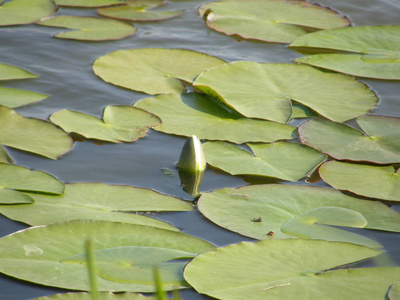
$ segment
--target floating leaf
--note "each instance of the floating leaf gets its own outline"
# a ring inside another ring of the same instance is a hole
[[[119,40],[134,34],[137,30],[133,25],[115,20],[92,17],[86,17],[62,15],[43,19],[35,24],[40,25],[73,29],[73,31],[62,32],[55,35],[58,38],[79,40],[92,41]]]
[[[38,76],[37,75],[30,72],[21,68],[15,66],[2,63],[0,63],[0,80],[8,80],[21,79],[38,78]]]
[[[77,220],[69,222],[52,224],[47,226],[32,227],[9,235],[0,239],[0,272],[10,276],[44,285],[53,286],[66,289],[85,290],[89,289],[86,265],[63,263],[59,261],[78,254],[84,253],[84,243],[89,237],[93,242],[93,247],[95,251],[112,248],[130,246],[153,247],[177,250],[196,254],[215,249],[213,245],[200,239],[182,233],[153,227],[114,222]],[[138,281],[134,283],[124,283],[105,279],[97,276],[99,291],[121,291],[154,292],[154,282]],[[187,287],[186,286],[176,286],[164,285],[165,290]]]
[[[134,293],[120,293],[114,294],[110,292],[104,292],[100,293],[100,300],[158,300],[151,296],[144,296],[140,294]],[[72,293],[56,294],[49,296],[45,296],[33,299],[36,300],[64,300],[68,299],[69,300],[93,300],[91,293],[81,292]]]
[[[4,147],[0,145],[0,163],[13,163],[13,160]]]
[[[153,8],[156,8],[167,2],[163,0],[140,0],[138,1],[129,1],[125,3],[125,5],[111,7],[101,8],[96,11],[101,15],[107,17],[131,21],[155,21],[169,19],[176,17],[182,14],[185,11],[171,11],[153,10]]]
[[[300,215],[321,207],[331,206],[350,209],[360,213],[367,221],[366,229],[373,229],[400,232],[400,213],[393,210],[380,202],[374,201],[362,200],[345,195],[336,190],[318,187],[272,184],[260,185],[247,186],[234,189],[230,188],[225,188],[202,194],[198,202],[198,208],[203,215],[218,225],[229,230],[257,239],[273,238],[268,235],[272,230],[274,239],[289,238],[294,236],[284,234],[281,230],[282,225]],[[255,222],[254,218],[261,218],[262,222]]]
[[[47,95],[34,92],[11,88],[0,87],[0,105],[2,105],[13,108],[21,106],[40,101],[47,98],[49,96]]]
[[[400,118],[371,115],[366,115],[358,118],[357,122],[361,128],[365,133],[355,129],[347,125],[320,119],[314,119],[304,123],[299,128],[299,132],[302,143],[318,149],[323,152],[339,160],[366,161],[381,164],[397,163],[400,162]]]
[[[145,136],[149,128],[160,124],[160,120],[155,116],[141,109],[134,107],[133,106],[107,106],[103,112],[103,121],[94,116],[80,112],[68,110],[64,110],[54,113],[50,116],[50,120],[67,132],[72,132],[77,133],[87,138],[92,139],[104,140],[110,142],[130,142],[135,141]]]
[[[196,93],[178,95],[160,95],[153,98],[145,98],[135,103],[134,106],[144,109],[158,116],[162,121],[162,125],[153,129],[170,134],[182,135],[189,137],[195,134],[199,139],[218,140],[224,140],[239,144],[247,142],[271,142],[283,139],[291,139],[296,137],[295,127],[264,120],[250,119],[244,117],[233,111],[229,111],[206,96]]]
[[[221,59],[202,53],[189,50],[173,49],[151,48],[140,49],[118,50],[96,59],[93,65],[93,69],[95,74],[105,81],[125,88],[150,94],[171,94],[169,93],[181,94],[184,90],[181,80],[191,83],[194,78],[202,72],[208,69],[226,63]]]
[[[345,51],[351,53],[339,54],[334,53],[316,54],[295,59],[296,62],[304,63],[323,68],[357,76],[383,79],[396,80],[400,80],[400,51],[398,46],[400,42],[400,25],[379,25],[377,26],[360,26],[328,30],[312,33],[301,37],[295,40],[290,46],[295,48],[306,49],[311,48],[315,51],[320,52],[326,51],[326,49],[336,51]]]
[[[69,151],[73,145],[72,139],[63,131],[57,128],[52,124],[43,120],[30,118],[26,118],[18,114],[14,110],[0,105],[0,128],[3,128],[0,132],[0,144],[12,147],[21,150],[35,153],[52,159],[56,159],[63,154]]]
[[[55,0],[55,3],[59,6],[83,7],[98,7],[111,5],[120,4],[126,3],[126,0]]]
[[[104,279],[115,282],[126,283],[146,283],[150,286],[154,279],[153,269],[156,265],[162,278],[163,284],[171,286],[182,286],[186,285],[182,277],[183,269],[186,264],[188,259],[194,258],[197,254],[187,252],[173,249],[137,246],[125,246],[100,250],[94,252],[96,260],[95,265],[96,265],[97,275]],[[82,253],[61,260],[62,263],[83,264],[87,265],[86,254]]]
[[[396,300],[400,299],[400,281],[397,281],[397,282],[393,284],[389,291],[388,296],[389,299],[392,300]]]
[[[185,279],[199,292],[220,299],[353,299],[355,294],[361,299],[384,299],[388,289],[392,283],[397,281],[400,275],[400,268],[395,267],[327,270],[378,255],[380,252],[366,247],[348,243],[311,240],[291,239],[293,240],[274,240],[260,241],[255,243],[245,242],[224,247],[200,255],[193,259],[186,267],[184,271]]]
[[[171,196],[164,195],[149,189],[126,186],[115,186],[98,183],[76,183],[66,185],[66,187],[64,195],[57,197],[47,195],[27,194],[35,200],[35,205],[17,205],[13,206],[9,205],[5,206],[0,205],[0,213],[11,219],[26,223],[30,225],[45,225],[58,222],[81,219],[116,221],[135,224],[153,226],[177,231],[177,229],[168,223],[144,216],[132,212],[164,211],[188,211],[193,209],[191,204],[180,200]]]
[[[400,173],[392,166],[371,166],[331,161],[321,166],[319,171],[321,178],[330,185],[337,189],[346,190],[359,195],[386,200],[395,201],[400,201]]]
[[[306,65],[290,64],[261,63],[243,61],[226,64],[209,70],[199,75],[194,82],[193,86],[205,93],[211,95],[247,117],[266,119],[284,123],[288,122],[292,116],[291,99],[310,108],[316,112],[329,119],[340,122],[348,120],[370,111],[377,103],[377,96],[364,84],[351,77],[341,74],[325,72]]]
[[[338,229],[334,227],[326,226],[327,225],[354,227],[362,228],[366,226],[367,222],[363,216],[359,212],[345,208],[339,207],[326,206],[314,209],[286,222],[281,228],[282,232],[291,235],[307,239],[322,239],[330,241],[335,241],[348,242],[375,248],[379,248],[383,246],[371,239],[370,239],[354,233]]]
[[[246,39],[254,39],[268,42],[289,43],[301,36],[309,32],[310,28],[317,29],[327,29],[348,26],[350,21],[345,17],[330,9],[316,4],[312,4],[305,1],[284,1],[280,0],[260,1],[229,1],[211,2],[200,7],[199,11],[200,15],[206,20],[207,26],[217,31],[230,35],[238,35]]]
[[[55,13],[56,7],[52,0],[35,0],[34,2],[30,0],[14,0],[5,3],[0,6],[0,26],[20,25],[32,23],[40,19],[51,15]]]
[[[208,142],[203,145],[206,157],[207,163],[233,175],[255,175],[273,177],[284,180],[296,181],[307,176],[325,160],[326,156],[311,148],[303,145],[289,142],[278,142],[270,144],[248,144],[253,154],[247,151],[228,143],[220,142]]]

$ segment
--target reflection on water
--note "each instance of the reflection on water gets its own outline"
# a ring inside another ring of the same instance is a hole
[[[80,111],[100,117],[105,106],[114,104],[127,105],[147,96],[108,84],[95,76],[91,69],[93,61],[98,57],[119,49],[158,47],[190,49],[220,57],[228,61],[247,60],[261,62],[288,62],[301,55],[288,49],[283,45],[238,40],[210,30],[198,15],[196,8],[205,1],[178,1],[169,3],[170,8],[187,10],[182,16],[168,21],[136,24],[139,32],[125,40],[106,42],[81,42],[51,38],[61,29],[31,25],[0,28],[0,62],[16,65],[39,75],[39,79],[9,81],[5,86],[35,91],[52,95],[44,101],[16,109],[22,115],[47,119],[51,113],[66,108]],[[116,184],[126,184],[150,188],[186,199],[194,200],[183,190],[176,166],[185,138],[163,134],[151,130],[146,137],[133,144],[112,144],[96,145],[90,142],[77,142],[72,151],[59,160],[54,161],[15,150],[10,150],[16,164],[51,173],[64,182],[100,182]],[[320,0],[321,5],[329,6],[348,16],[354,25],[397,24],[400,13],[400,1],[394,0]],[[209,240],[219,246],[250,239],[217,227],[195,210],[191,212],[163,213],[157,216],[180,228],[186,233]],[[367,79],[363,80],[379,95],[380,103],[371,113],[400,117],[400,98],[398,94],[400,83]],[[56,293],[56,289],[46,288],[11,279],[0,275],[0,289],[3,300],[20,300]],[[215,172],[208,168],[199,187],[199,191],[207,191],[223,187],[232,187],[258,182],[257,178],[241,178]],[[376,264],[383,264],[388,260],[400,266],[399,244],[400,238],[398,234],[368,230],[363,230],[363,234],[383,244],[389,257]],[[0,235],[4,236],[27,226],[0,217]],[[57,14],[97,16],[93,9],[62,9]],[[209,299],[190,290],[180,292],[184,299]],[[303,180],[295,184],[324,184],[314,177],[307,183]],[[170,170],[172,174],[165,174],[164,169]],[[367,262],[363,264],[373,266],[374,262]],[[182,180],[186,190],[189,184]]]

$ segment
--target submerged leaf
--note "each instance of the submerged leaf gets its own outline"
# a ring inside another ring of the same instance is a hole
[[[228,35],[238,35],[244,38],[264,41],[268,42],[289,43],[310,31],[306,28],[323,29],[348,26],[350,23],[347,18],[330,9],[316,4],[312,4],[305,1],[284,1],[280,0],[258,1],[247,1],[231,0],[229,1],[211,2],[200,7],[199,12],[210,28]]]
[[[137,283],[146,284],[150,286],[154,284],[153,267],[156,265],[161,276],[163,284],[171,286],[183,286],[187,285],[183,278],[183,268],[188,260],[196,256],[198,254],[173,249],[153,247],[133,246],[124,246],[122,247],[111,248],[95,251],[97,275],[107,280],[122,283]],[[83,264],[87,265],[86,256],[85,252],[61,260],[62,263]]]
[[[325,72],[309,66],[293,64],[260,63],[244,61],[239,61],[213,68],[199,75],[194,82],[193,86],[205,93],[210,95],[247,117],[265,119],[283,123],[288,122],[292,116],[291,99],[310,108],[314,111],[329,119],[340,122],[348,120],[370,111],[377,103],[377,96],[363,83],[358,81],[352,77],[341,74]]]
[[[299,128],[300,139],[303,143],[315,148],[339,160],[365,161],[379,164],[400,163],[400,118],[372,115],[365,115],[357,118],[357,122],[364,132],[355,129],[345,124],[337,123],[326,120],[318,119],[314,119],[304,123]]]
[[[56,7],[52,0],[13,0],[8,2],[4,3],[0,6],[0,26],[20,25],[32,23],[40,19],[51,15],[55,13]]]
[[[40,20],[36,24],[40,25],[73,29],[73,31],[69,31],[56,34],[55,37],[59,38],[68,39],[92,41],[119,40],[134,34],[137,30],[133,25],[115,20],[92,17],[85,17],[61,15]]]
[[[316,54],[295,59],[296,62],[303,63],[357,76],[383,79],[396,80],[400,80],[400,51],[398,46],[400,42],[400,25],[380,25],[376,26],[360,26],[327,30],[316,32],[300,37],[293,42],[290,47],[302,49],[312,49],[317,52],[322,52],[327,49],[335,51],[345,51],[351,53],[341,54],[332,53],[320,54]]]
[[[159,118],[141,109],[130,106],[107,106],[103,112],[103,121],[99,120],[97,117],[80,112],[68,110],[64,110],[54,113],[50,116],[50,120],[67,132],[72,132],[77,133],[89,139],[95,139],[118,143],[119,142],[130,142],[135,141],[145,136],[149,128],[160,124]]]
[[[215,249],[213,245],[203,240],[178,232],[147,226],[136,225],[116,222],[79,220],[69,222],[52,224],[47,226],[32,227],[12,234],[0,239],[0,272],[19,279],[33,282],[39,284],[67,289],[82,290],[90,290],[86,265],[64,263],[59,261],[84,252],[84,243],[89,237],[93,242],[94,251],[120,247],[133,246],[162,248],[187,252],[196,254]],[[99,276],[97,278],[99,291],[120,291],[153,292],[155,288],[153,282],[149,283],[137,281],[133,283],[125,283],[107,280]],[[164,289],[185,288],[186,286],[177,286],[165,285]]]
[[[349,191],[362,196],[394,201],[400,201],[400,173],[392,166],[375,166],[346,163],[334,161],[331,161],[321,166],[319,171],[321,178],[330,185],[337,189]]]
[[[287,222],[317,208],[329,206],[349,209],[360,213],[367,221],[366,229],[373,229],[400,232],[400,213],[391,209],[387,206],[380,202],[374,201],[362,200],[345,195],[336,190],[320,187],[273,184],[255,185],[236,188],[225,188],[202,194],[198,202],[198,208],[203,215],[218,225],[229,230],[257,239],[272,239],[293,238],[293,236],[282,232],[281,227]],[[261,218],[261,222],[254,222],[255,218]],[[273,237],[267,234],[274,231]]]
[[[191,204],[170,196],[164,195],[149,189],[126,186],[115,186],[98,183],[77,183],[66,185],[65,194],[57,197],[47,195],[27,194],[35,200],[35,205],[4,206],[0,205],[0,213],[11,219],[26,223],[30,225],[45,225],[58,222],[81,219],[116,221],[134,224],[146,225],[178,231],[179,230],[167,223],[144,215],[136,214],[133,212],[164,211],[189,211],[193,209]]]
[[[38,76],[37,75],[30,72],[21,68],[15,66],[2,63],[0,63],[0,80],[8,80],[21,79],[38,78]]]
[[[218,142],[208,142],[203,145],[206,157],[207,163],[233,175],[255,175],[273,177],[284,180],[296,181],[307,176],[325,160],[326,156],[315,150],[309,147],[304,147],[304,145],[288,142],[278,142],[270,144],[247,144],[254,154],[228,143]]]
[[[216,140],[224,140],[239,144],[247,142],[271,142],[283,139],[291,139],[296,137],[295,127],[270,121],[245,118],[237,113],[216,103],[211,99],[204,95],[196,93],[190,93],[179,95],[160,95],[153,98],[145,98],[135,103],[134,106],[144,109],[158,116],[162,121],[162,125],[153,129],[166,133],[187,136],[196,135],[199,139]]]
[[[0,105],[3,105],[12,108],[14,108],[32,103],[38,102],[48,97],[48,95],[38,93],[34,92],[11,88],[0,87]]]
[[[293,240],[275,240],[261,241],[253,243],[247,242],[231,245],[201,254],[188,263],[184,271],[184,278],[199,292],[220,299],[352,299],[355,295],[364,299],[383,299],[390,285],[400,277],[400,268],[393,267],[383,268],[344,269],[326,271],[333,268],[379,255],[380,252],[366,247],[348,243],[311,240],[291,239]]]
[[[138,1],[129,1],[125,3],[125,5],[116,6],[112,7],[100,8],[96,11],[102,16],[125,20],[132,21],[155,21],[169,19],[176,17],[182,14],[185,11],[174,11],[152,10],[166,3],[166,1],[162,0],[140,0]]]
[[[145,48],[143,49],[132,49],[115,51],[96,59],[93,65],[93,69],[95,74],[105,81],[125,88],[150,94],[168,94],[172,93],[179,94],[183,92],[184,88],[180,80],[191,83],[194,78],[202,72],[208,69],[226,63],[223,60],[203,53],[189,50],[173,49],[151,48]]]
[[[72,139],[63,131],[52,124],[43,120],[30,118],[26,118],[18,114],[14,110],[0,105],[0,128],[2,129],[0,132],[0,144],[12,147],[21,150],[35,153],[52,159],[56,159],[71,149],[73,145]]]

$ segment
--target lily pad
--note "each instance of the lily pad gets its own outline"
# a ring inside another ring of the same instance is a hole
[[[15,148],[21,150],[35,153],[52,159],[56,159],[71,149],[73,145],[72,139],[66,133],[50,123],[42,120],[24,117],[18,114],[13,110],[4,106],[0,106],[0,128],[3,128],[0,132],[0,144]]]
[[[38,102],[44,99],[48,98],[48,95],[43,94],[34,92],[11,88],[0,87],[0,105],[3,105],[12,108],[18,107],[32,103]]]
[[[126,3],[126,0],[55,0],[55,3],[59,6],[83,7],[97,7],[113,5]]]
[[[9,154],[3,146],[0,146],[0,163],[13,163],[13,160]]]
[[[98,14],[107,17],[131,21],[156,21],[174,18],[182,14],[185,11],[173,11],[153,10],[156,8],[166,3],[166,1],[162,0],[140,0],[138,1],[131,1],[125,2],[125,5],[116,6],[112,7],[100,8],[97,10]]]
[[[338,228],[327,226],[326,225],[342,226],[351,227],[362,228],[366,226],[367,222],[363,216],[359,212],[345,208],[339,207],[326,206],[324,207],[320,207],[300,215],[284,224],[281,228],[282,232],[298,237],[306,239],[322,239],[330,241],[335,241],[348,242],[374,248],[381,248],[383,246],[373,240],[354,233],[338,229]]]
[[[345,51],[350,53],[333,53],[315,54],[308,56],[295,59],[296,62],[302,63],[357,76],[393,80],[400,80],[400,51],[398,46],[400,42],[400,25],[380,25],[376,26],[360,26],[327,30],[312,33],[301,37],[295,40],[290,46],[294,48],[307,49],[312,48],[313,51],[320,52],[326,51],[326,49],[341,52]]]
[[[12,0],[12,1],[4,3],[0,6],[0,26],[20,25],[32,23],[40,19],[51,15],[55,13],[56,7],[52,0],[35,0],[34,2],[30,0]]]
[[[245,242],[224,247],[200,255],[193,259],[186,267],[184,271],[185,279],[199,292],[220,299],[353,299],[355,294],[362,299],[384,299],[390,285],[397,281],[400,275],[400,268],[393,267],[381,268],[366,268],[329,270],[333,268],[379,255],[380,252],[367,247],[346,243],[317,240],[309,240],[293,239],[291,240],[275,240],[261,241],[254,243]]]
[[[0,64],[0,80],[8,80],[21,79],[38,78],[39,76],[30,72],[26,70],[12,65],[1,63]]]
[[[280,0],[260,1],[229,1],[211,2],[200,7],[199,11],[200,15],[206,20],[207,26],[217,31],[230,35],[237,35],[246,39],[253,39],[268,42],[289,43],[293,41],[297,38],[308,33],[311,29],[327,29],[348,26],[350,23],[348,19],[335,11],[317,4],[312,4],[305,1],[284,1]]]
[[[93,69],[95,74],[105,81],[125,88],[149,94],[169,94],[171,93],[180,94],[184,91],[184,87],[180,80],[191,83],[196,76],[208,69],[226,63],[221,59],[198,52],[189,50],[175,49],[148,48],[142,49],[132,49],[115,51],[96,59],[93,65]]]
[[[246,118],[226,107],[219,105],[207,96],[196,93],[178,95],[160,95],[153,98],[147,98],[140,100],[133,105],[135,106],[144,109],[160,117],[162,121],[162,125],[153,129],[170,134],[180,135],[189,137],[195,134],[199,139],[216,140],[224,140],[239,144],[247,142],[271,142],[283,139],[292,139],[296,137],[296,127],[269,121]]]
[[[391,300],[396,300],[400,299],[400,281],[398,281],[392,285],[390,289],[388,294],[388,298]]]
[[[121,247],[154,247],[182,251],[196,254],[215,249],[213,245],[200,239],[178,232],[145,226],[114,222],[78,220],[69,222],[52,224],[47,226],[32,227],[9,235],[0,239],[0,272],[16,278],[44,285],[68,289],[88,291],[90,289],[87,273],[87,266],[80,264],[64,263],[60,261],[85,252],[84,244],[89,237],[93,242],[93,249],[96,251]],[[133,283],[124,283],[103,278],[98,275],[97,279],[99,291],[116,291],[153,292],[155,289],[153,280],[139,280]],[[188,287],[186,283],[179,286],[164,285],[165,290]]]
[[[400,118],[371,115],[365,115],[357,118],[357,122],[364,132],[358,130],[345,124],[337,123],[326,120],[318,119],[314,119],[304,123],[299,128],[300,139],[303,143],[315,148],[339,160],[365,161],[380,164],[400,163]]]
[[[260,63],[243,61],[226,64],[209,70],[199,75],[194,82],[193,86],[205,93],[210,95],[247,117],[265,119],[283,123],[288,122],[292,116],[292,108],[291,99],[310,108],[325,117],[334,121],[343,122],[368,112],[376,106],[378,100],[375,94],[370,90],[368,86],[352,77],[346,75],[322,71],[306,65],[290,64]]]
[[[65,194],[57,197],[48,195],[26,194],[35,200],[35,205],[0,205],[0,213],[11,219],[32,225],[45,225],[58,222],[81,219],[116,221],[134,224],[146,225],[178,231],[178,229],[167,223],[144,215],[136,214],[133,212],[166,211],[189,211],[193,209],[191,204],[170,196],[164,195],[149,189],[126,186],[115,186],[98,183],[77,183],[66,185]]]
[[[91,41],[96,41],[117,40],[125,38],[134,34],[137,30],[133,25],[115,20],[92,17],[86,17],[62,15],[43,19],[36,23],[36,24],[40,25],[73,29],[73,31],[62,32],[55,35],[58,38]]]
[[[346,208],[360,213],[367,221],[365,228],[389,231],[400,232],[400,213],[377,201],[362,200],[343,194],[339,191],[327,188],[304,186],[273,184],[266,185],[256,185],[237,188],[225,188],[202,194],[198,202],[198,208],[203,215],[218,225],[227,229],[255,239],[280,239],[293,238],[294,236],[283,233],[281,228],[285,223],[317,208],[329,206],[334,207]],[[256,222],[260,217],[262,222]],[[272,236],[267,234],[274,232]]]
[[[100,300],[158,300],[151,296],[146,296],[136,293],[120,293],[114,294],[110,292],[104,292],[100,293]],[[92,296],[90,293],[82,292],[77,292],[73,293],[55,294],[53,295],[36,298],[33,300],[67,300],[65,299],[72,300],[92,300]]]
[[[95,139],[118,143],[119,142],[130,142],[135,141],[145,136],[149,128],[161,124],[159,118],[141,109],[130,106],[107,106],[103,112],[103,121],[94,116],[80,112],[68,110],[64,110],[54,113],[50,116],[50,120],[59,126],[64,130],[69,133],[73,132],[81,135],[89,139]]]
[[[186,285],[182,278],[183,269],[188,261],[198,254],[173,249],[137,246],[124,246],[100,250],[94,252],[96,260],[95,262],[97,275],[104,279],[116,282],[125,283],[129,283],[150,282],[154,281],[154,266],[157,266],[160,275],[164,284],[172,286]],[[81,253],[61,260],[62,263],[84,264],[87,265],[86,253]]]
[[[307,176],[321,164],[327,157],[312,148],[299,144],[284,141],[270,144],[247,144],[253,153],[249,152],[231,144],[222,142],[208,142],[203,145],[207,163],[215,167],[233,175],[253,175],[273,177],[284,180],[293,181],[297,181]]]
[[[330,185],[337,189],[349,191],[353,193],[367,197],[378,198],[378,199],[394,201],[400,201],[400,172],[392,166],[377,166],[363,165],[331,161],[321,166],[319,171],[321,178]]]

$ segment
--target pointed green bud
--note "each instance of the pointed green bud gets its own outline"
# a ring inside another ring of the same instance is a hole
[[[181,171],[191,173],[204,171],[206,168],[206,162],[204,154],[200,140],[195,136],[193,135],[185,141],[177,166]]]

